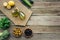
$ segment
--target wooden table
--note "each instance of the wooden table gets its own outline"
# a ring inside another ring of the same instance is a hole
[[[60,1],[58,0],[42,0],[44,1],[40,0],[33,0],[34,2],[34,4],[32,8],[30,9],[34,12],[33,13],[27,24],[25,28],[29,27],[29,28],[33,29],[34,35],[32,38],[28,39],[25,38],[23,34],[21,38],[14,38],[12,35],[12,31],[14,27],[19,27],[23,29],[24,27],[17,26],[15,25],[11,22],[11,27],[7,30],[9,30],[11,34],[11,38],[10,36],[9,40],[60,40]],[[1,11],[0,16],[0,18],[5,17],[5,16]],[[12,30],[11,31],[11,29],[12,29]]]

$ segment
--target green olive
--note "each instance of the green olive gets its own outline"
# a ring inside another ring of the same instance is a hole
[[[17,17],[19,13],[17,10],[13,10],[15,11],[12,11],[12,15],[15,17]]]
[[[20,12],[19,16],[21,20],[24,20],[25,18],[25,14],[22,12]]]

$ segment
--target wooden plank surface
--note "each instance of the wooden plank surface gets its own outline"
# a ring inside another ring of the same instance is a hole
[[[60,2],[60,0],[34,0],[32,1],[39,2]]]
[[[58,34],[54,33],[50,34],[52,33],[44,33],[46,34],[43,33],[41,34],[33,34],[33,37],[29,38],[28,39],[24,37],[24,36],[23,34],[21,38],[14,38],[14,36],[13,38],[11,34],[12,39],[11,37],[9,40],[13,40],[11,39],[15,40],[60,40],[60,33],[56,33]]]
[[[34,33],[60,33],[60,26],[59,28],[60,24],[60,15],[59,17],[60,11],[60,6],[59,5],[60,3],[58,2],[54,3],[56,2],[41,2],[40,4],[39,0],[36,0],[39,2],[33,1],[35,2],[32,8],[30,9],[34,12],[33,13],[31,17],[28,22],[26,27],[28,27],[32,29]],[[5,18],[5,15],[1,13],[0,13],[2,18],[3,15]],[[13,22],[12,25],[14,25]],[[58,4],[58,5],[57,6],[57,4]],[[40,7],[40,5],[41,5],[41,6]],[[53,5],[54,5],[54,6],[53,7]],[[43,7],[44,6],[46,7]],[[24,26],[24,28],[25,28],[25,27]],[[38,31],[38,29],[39,29],[39,30]]]
[[[60,13],[60,7],[44,7],[44,8],[41,7],[40,6],[39,4],[40,4],[40,2],[44,2],[44,3],[48,1],[48,2],[60,2],[60,0],[33,0],[35,3],[34,3],[34,6],[31,8],[33,12],[32,17],[29,20],[26,27],[20,27],[20,26],[17,26],[12,23],[11,23],[11,27],[8,29],[11,35],[10,36],[8,40],[60,40],[60,26],[41,26],[41,25],[38,25],[39,24],[35,25],[35,20],[37,24],[38,22],[41,22],[37,20],[40,20],[41,19],[40,16],[43,16],[44,17],[44,16],[48,16],[49,20],[51,16],[59,16]],[[23,32],[23,29],[28,28],[28,27],[30,28],[33,29],[33,31],[34,33],[32,38],[28,38],[28,39],[24,37],[24,34],[20,38],[15,38],[15,37],[13,37],[13,35],[12,35],[12,31],[14,27],[18,27],[22,29]],[[5,17],[5,15],[3,13],[0,13],[0,19],[1,17]],[[31,21],[34,22],[33,24],[31,24]],[[57,12],[55,13],[55,9]],[[53,19],[57,19],[53,17]],[[56,4],[56,5],[58,5]],[[36,5],[37,4],[37,5]],[[50,17],[49,16],[50,16]],[[60,18],[59,18],[60,19]],[[52,19],[51,19],[52,20]],[[38,22],[37,21],[38,21]],[[30,25],[31,24],[31,25]]]
[[[31,28],[33,30],[33,33],[60,33],[60,25],[59,24],[60,24],[60,16],[54,16],[53,18],[52,16],[41,16],[42,19],[41,20],[39,18],[36,18],[37,16],[35,16],[33,17],[32,15],[31,19],[28,22],[26,27],[16,26],[11,22],[11,24],[12,26],[9,29],[12,32],[13,28],[18,27],[22,29],[23,32],[26,28]],[[45,21],[44,22],[48,23],[48,25],[46,24],[45,25],[40,25],[41,24],[41,22],[44,19]],[[0,15],[0,18],[6,17],[5,16],[2,16]],[[45,18],[42,17],[46,17],[47,20],[45,20]],[[50,17],[52,17],[52,19],[50,19]],[[53,24],[50,24],[50,23],[53,23]],[[49,18],[47,19],[47,17]],[[48,21],[50,21],[49,23]],[[35,17],[35,18],[34,17]],[[36,19],[35,18],[36,18]],[[48,19],[49,19],[49,20]],[[37,20],[38,20],[38,21]],[[40,20],[40,21],[39,20]],[[56,23],[57,22],[57,23]]]
[[[53,8],[57,7],[60,7],[59,3],[60,5],[60,2],[35,2],[33,7],[31,8],[50,8],[55,7]]]
[[[50,26],[56,26],[60,25],[60,16],[33,16],[29,19],[31,20],[26,24],[31,25],[37,25]]]
[[[22,3],[17,0],[14,0],[15,4],[15,7],[10,10],[7,10],[7,9],[3,7],[3,3],[6,2],[10,1],[8,0],[2,0],[4,1],[1,0],[0,3],[1,7],[0,5],[0,10],[13,22],[14,22],[15,25],[20,25],[25,26],[32,13],[32,11],[25,7]],[[18,16],[17,18],[13,17],[11,13],[13,9],[14,10],[16,7],[24,13],[25,13],[26,17],[24,21],[20,20],[20,18]]]

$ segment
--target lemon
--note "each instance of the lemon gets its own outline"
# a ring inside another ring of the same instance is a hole
[[[15,5],[14,1],[10,1],[9,0],[8,5],[13,6]]]
[[[4,2],[3,5],[4,6],[6,7],[8,4],[7,2]]]
[[[7,5],[7,9],[11,9],[11,6],[9,5]]]

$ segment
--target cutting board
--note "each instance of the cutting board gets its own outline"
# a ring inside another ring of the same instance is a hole
[[[11,1],[9,0],[0,0],[0,9],[11,21],[16,25],[18,25],[25,26],[32,13],[33,12],[26,7],[18,0],[13,0],[15,3],[14,9],[13,7],[11,10],[9,10],[5,8],[4,9],[3,3],[6,2]],[[16,7],[24,13],[25,13],[26,17],[25,20],[22,20],[18,17],[13,17],[11,11],[12,13],[12,9],[13,11]]]

